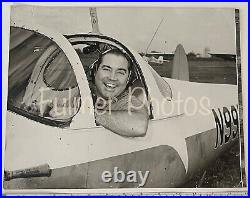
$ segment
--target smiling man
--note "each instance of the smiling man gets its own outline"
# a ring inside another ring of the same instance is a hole
[[[143,104],[143,102],[133,95],[131,93],[129,85],[131,78],[132,67],[130,59],[123,53],[117,49],[112,49],[103,54],[97,62],[94,68],[93,78],[95,86],[95,90],[94,91],[97,98],[95,104],[96,122],[106,128],[120,135],[124,136],[133,137],[144,136],[146,133],[148,125],[148,113],[146,105]]]

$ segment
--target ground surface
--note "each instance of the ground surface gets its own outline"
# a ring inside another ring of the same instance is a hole
[[[206,171],[201,171],[191,180],[183,187],[192,188],[196,187],[209,188],[223,188],[241,187],[242,183],[245,179],[244,169],[241,175],[240,160],[243,167],[244,165],[244,159],[241,160],[240,155],[240,143],[236,143],[229,151],[225,153],[217,159],[217,161],[207,167]],[[188,60],[189,64],[190,77],[190,81],[195,82],[209,83],[230,84],[237,84],[237,77],[236,66],[235,62],[231,61],[226,61],[218,59],[194,59],[192,60]],[[166,62],[162,65],[154,63],[149,64],[162,76],[167,77],[171,77],[172,67],[172,61]],[[242,112],[241,104],[240,106],[241,130],[241,146],[243,150]],[[241,88],[239,88],[239,105],[241,102]],[[241,85],[241,82],[238,83]]]

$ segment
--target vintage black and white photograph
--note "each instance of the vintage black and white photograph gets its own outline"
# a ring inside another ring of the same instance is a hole
[[[66,193],[78,188],[83,193],[90,189],[105,190],[137,190],[135,192],[157,192],[174,189],[170,192],[194,192],[198,189],[215,189],[226,189],[233,191],[246,191],[247,183],[245,156],[246,141],[243,128],[243,117],[241,43],[241,10],[237,7],[168,6],[164,4],[160,6],[146,4],[126,5],[61,3],[25,4],[15,3],[7,6],[10,12],[6,32],[7,40],[4,69],[6,101],[3,156],[3,189],[5,193],[15,193],[30,190],[62,190]]]

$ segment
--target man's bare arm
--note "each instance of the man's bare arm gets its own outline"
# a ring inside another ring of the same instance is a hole
[[[102,114],[104,115],[96,114],[96,119],[97,123],[110,130],[120,135],[130,137],[140,137],[145,136],[147,130],[148,124],[148,114],[146,110],[142,110],[144,111],[135,111],[128,113],[128,111],[116,111],[106,112]]]

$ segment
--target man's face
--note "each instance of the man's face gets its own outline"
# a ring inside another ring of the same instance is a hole
[[[118,96],[125,90],[127,83],[129,73],[128,68],[128,63],[127,59],[123,56],[121,55],[111,54],[107,54],[105,55],[104,55],[103,59],[95,75],[95,83],[97,90],[97,94],[105,99],[117,97]]]

